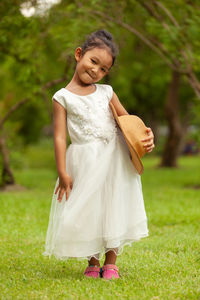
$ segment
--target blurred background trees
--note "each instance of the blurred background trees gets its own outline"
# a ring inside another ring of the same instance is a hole
[[[41,1],[24,1],[4,0],[0,5],[0,75],[1,79],[0,102],[0,147],[1,185],[11,184],[15,183],[12,167],[14,159],[13,152],[18,151],[23,154],[23,148],[32,143],[36,143],[47,137],[52,138],[52,109],[51,98],[54,92],[60,88],[65,86],[72,76],[75,65],[73,56],[75,48],[81,45],[88,33],[103,28],[109,30],[114,36],[120,51],[115,65],[105,80],[112,85],[119,98],[130,114],[138,114],[155,133],[156,147],[153,155],[161,155],[160,166],[177,167],[177,158],[183,151],[188,140],[192,138],[193,143],[198,142],[200,111],[200,85],[199,81],[200,63],[200,4],[196,1],[177,0],[173,1],[141,1],[137,0],[113,1],[96,0],[90,1],[75,1],[63,0],[49,8],[49,2]],[[26,6],[26,13],[21,9]],[[31,10],[35,13],[27,15]]]

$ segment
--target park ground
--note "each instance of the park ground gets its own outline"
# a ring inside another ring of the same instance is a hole
[[[12,158],[15,177],[18,184],[25,188],[14,191],[0,192],[0,225],[1,229],[0,236],[0,266],[1,270],[0,283],[0,299],[100,299],[171,300],[176,299],[183,300],[189,299],[200,300],[200,294],[200,198],[200,156],[179,157],[179,168],[173,170],[166,168],[158,169],[159,158],[151,154],[143,159],[145,170],[142,179],[145,204],[148,220],[149,236],[130,246],[125,247],[123,254],[119,256],[117,262],[120,272],[120,280],[107,281],[84,278],[83,273],[87,262],[74,259],[66,261],[61,261],[43,256],[45,238],[52,195],[57,177],[52,142],[46,142],[36,146],[29,146],[23,153],[19,152],[14,153]]]

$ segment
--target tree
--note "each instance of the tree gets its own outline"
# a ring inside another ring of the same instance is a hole
[[[200,28],[200,7],[198,2],[172,1],[156,1],[152,0],[148,1],[137,0],[133,1],[125,1],[111,2],[108,4],[100,5],[100,1],[95,1],[96,10],[89,10],[94,14],[108,21],[108,25],[111,22],[124,28],[137,37],[152,50],[156,53],[163,62],[171,69],[172,81],[176,82],[177,78],[183,76],[187,81],[195,93],[196,97],[200,99],[200,83],[198,78],[200,58],[199,55],[200,42],[199,44]],[[182,124],[178,116],[178,110],[174,113],[173,105],[178,109],[178,91],[171,88],[174,84],[170,82],[167,100],[165,107],[169,130],[169,134],[166,143],[161,164],[163,166],[176,166],[176,160],[179,154],[180,147],[182,143],[183,134],[180,128]],[[177,136],[176,143],[172,140]]]
[[[9,152],[6,140],[12,137],[17,141],[13,133],[16,124],[15,134],[25,131],[25,136],[32,136],[33,130],[36,134],[37,129],[30,125],[31,116],[26,114],[26,109],[23,104],[32,102],[32,106],[31,110],[37,113],[39,110],[40,103],[33,103],[36,98],[43,99],[46,106],[50,121],[52,120],[52,113],[46,90],[66,80],[68,70],[71,66],[71,58],[66,56],[65,68],[63,76],[57,79],[52,79],[46,82],[45,72],[39,72],[40,68],[45,65],[41,63],[44,44],[41,41],[41,28],[47,30],[45,23],[40,17],[27,19],[20,12],[20,6],[23,2],[19,0],[16,6],[16,1],[9,1],[5,6],[1,4],[0,16],[1,14],[0,35],[0,45],[1,65],[4,72],[1,74],[3,85],[1,91],[0,106],[1,110],[0,121],[0,153],[2,158],[1,185],[3,186],[15,184],[14,176],[10,165]],[[6,125],[9,121],[12,126],[12,132],[6,129]],[[21,122],[15,119],[16,115],[21,113]],[[32,117],[36,120],[35,116]]]

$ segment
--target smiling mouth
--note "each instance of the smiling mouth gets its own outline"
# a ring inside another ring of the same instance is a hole
[[[90,76],[89,72],[86,71],[86,73],[94,80],[95,79],[91,74]]]

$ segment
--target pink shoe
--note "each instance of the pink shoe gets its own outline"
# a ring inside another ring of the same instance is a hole
[[[96,266],[89,266],[85,269],[84,274],[86,277],[90,277],[97,278],[100,276],[100,267],[99,267],[95,265]]]
[[[108,264],[104,265],[101,269],[102,278],[107,279],[119,278],[118,271],[118,269],[116,265],[111,264]]]

